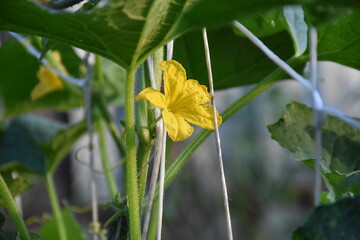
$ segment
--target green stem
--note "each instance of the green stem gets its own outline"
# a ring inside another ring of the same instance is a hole
[[[12,195],[11,194],[9,189],[6,183],[1,174],[0,175],[0,195],[8,212],[9,212],[10,216],[15,227],[19,233],[21,239],[24,240],[31,240],[31,238],[27,230],[24,222],[16,206],[16,204]]]
[[[105,134],[105,130],[103,124],[104,123],[100,120],[96,122],[99,136],[99,142],[101,158],[103,168],[105,177],[106,180],[108,185],[111,198],[114,198],[117,192],[117,187],[115,177],[114,177],[107,149],[106,144]]]
[[[137,170],[136,153],[135,126],[134,88],[135,82],[135,74],[134,67],[129,67],[126,78],[125,108],[126,118],[125,124],[126,130],[126,172],[126,189],[128,197],[128,201],[130,226],[130,239],[135,240],[141,240],[140,221],[139,196],[138,193]]]
[[[58,200],[57,194],[56,194],[54,182],[51,174],[50,173],[46,173],[45,180],[46,186],[48,193],[49,198],[53,213],[56,220],[59,239],[62,240],[67,240],[67,236],[66,232],[65,223],[63,219]]]
[[[106,106],[105,101],[102,96],[95,95],[94,97],[95,99],[94,103],[98,109],[100,111],[101,115],[105,121],[107,128],[109,131],[114,141],[122,156],[125,157],[126,155],[125,144],[120,135],[118,131],[118,129],[113,120],[111,115],[108,110]]]
[[[149,228],[147,236],[147,240],[155,240],[156,238],[157,232],[158,214],[158,209],[159,205],[157,200],[156,202],[154,199],[154,206],[152,212]]]
[[[142,201],[145,191],[147,179],[148,169],[148,165],[149,159],[151,152],[152,146],[151,144],[147,145],[145,145],[141,143],[139,143],[138,154],[139,168],[138,166],[139,175],[138,179],[139,185],[139,203],[142,203]]]

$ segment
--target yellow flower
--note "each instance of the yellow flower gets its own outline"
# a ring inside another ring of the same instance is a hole
[[[213,112],[210,104],[204,104],[211,100],[211,96],[207,91],[206,86],[200,84],[195,80],[186,80],[186,72],[180,63],[173,60],[161,62],[160,66],[163,71],[164,87],[165,94],[151,88],[146,88],[137,95],[136,100],[143,99],[147,100],[155,106],[163,109],[162,114],[162,118],[165,123],[168,134],[173,141],[181,141],[191,136],[194,130],[194,129],[189,123],[194,124],[206,129],[214,130]],[[222,119],[217,112],[218,125],[222,123]]]
[[[64,85],[60,78],[53,72],[48,68],[43,66],[42,65],[37,73],[37,78],[39,79],[39,83],[36,85],[32,91],[30,96],[32,101],[34,101],[52,92],[64,89]]]

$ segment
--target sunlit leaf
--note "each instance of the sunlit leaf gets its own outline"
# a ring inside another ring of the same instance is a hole
[[[360,130],[353,127],[332,116],[327,116],[322,132],[322,156],[324,163],[322,170],[323,177],[327,179],[330,189],[335,194],[335,198],[340,198],[343,194],[350,193],[355,194],[359,193],[359,188],[360,180],[357,176],[360,169]],[[268,126],[270,132],[273,139],[293,153],[296,159],[303,162],[311,168],[314,168],[315,145],[314,136],[315,130],[313,126],[313,110],[299,103],[293,102],[287,106],[287,110],[283,117],[278,122]]]

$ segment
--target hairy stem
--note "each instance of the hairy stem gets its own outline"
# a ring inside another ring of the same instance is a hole
[[[140,221],[139,196],[138,191],[137,170],[136,153],[135,127],[135,123],[134,92],[135,76],[134,66],[127,70],[126,83],[125,103],[126,109],[126,122],[125,120],[126,129],[126,188],[128,199],[127,203],[129,208],[130,230],[130,239],[135,240],[141,240]]]
[[[9,189],[6,183],[1,174],[0,175],[0,195],[9,214],[16,229],[19,233],[21,239],[24,240],[31,240],[30,236],[27,230],[24,222],[21,216],[20,215],[19,211],[16,206],[15,200],[11,194]]]

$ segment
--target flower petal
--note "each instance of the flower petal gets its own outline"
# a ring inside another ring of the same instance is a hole
[[[205,85],[200,85],[198,81],[190,79],[186,81],[186,92],[188,95],[189,98],[191,96],[193,102],[197,104],[203,104],[210,101],[211,99],[211,95],[208,93],[207,88]]]
[[[166,99],[168,104],[172,102],[173,100],[177,98],[178,94],[182,92],[185,89],[186,73],[185,69],[183,68],[181,64],[176,61],[172,60],[167,60],[169,61],[164,61],[160,63],[160,68],[164,71],[163,75],[164,83],[164,88]]]
[[[162,112],[163,119],[165,123],[167,132],[171,139],[175,142],[184,140],[191,136],[194,130],[194,128],[178,114],[174,114],[165,109]]]
[[[213,115],[212,106],[207,104],[205,105],[192,105],[182,109],[178,112],[176,113],[178,114],[191,123],[199,126],[206,129],[213,130],[214,130],[214,126]],[[217,111],[217,116],[218,126],[220,126],[222,122],[222,118],[221,117]]]
[[[64,85],[60,78],[51,70],[47,67],[41,66],[38,72],[37,73],[37,78],[39,79],[39,83],[36,85],[32,91],[30,96],[32,101],[34,101],[52,92],[64,89]]]
[[[138,100],[142,99],[147,100],[152,104],[155,106],[163,109],[166,108],[166,103],[165,96],[160,92],[150,87],[145,89],[138,94],[135,99]]]
[[[211,96],[207,91],[207,87],[198,83],[198,81],[194,80],[187,80],[185,84],[185,89],[170,103],[168,107],[174,112],[176,112],[183,108],[186,108],[190,105],[197,104],[203,104],[210,101],[211,100]]]

